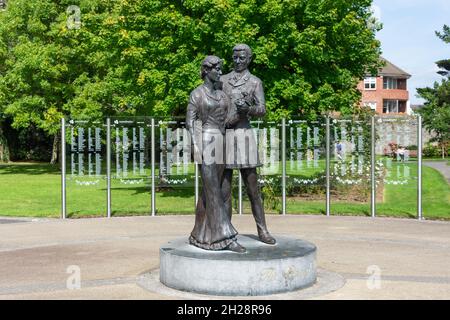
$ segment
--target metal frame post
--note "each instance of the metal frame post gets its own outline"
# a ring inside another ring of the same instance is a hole
[[[330,217],[330,201],[331,203],[330,196],[330,144],[330,118],[328,115],[326,118],[326,215]]]
[[[282,117],[282,215],[286,215],[286,119]]]
[[[151,121],[151,216],[155,216],[156,214],[156,209],[155,188],[155,125],[154,118],[152,118]]]
[[[106,144],[107,142],[106,149],[106,154],[107,160],[106,158],[107,170],[106,174],[107,182],[107,217],[111,219],[111,127],[110,118],[106,118],[106,131],[107,129],[106,136]]]
[[[61,217],[62,219],[66,219],[66,148],[65,127],[65,119],[64,116],[61,120],[61,155],[60,159],[61,163]]]
[[[417,156],[418,161],[417,168],[417,174],[418,178],[417,183],[417,212],[418,220],[423,220],[422,203],[422,117],[418,115],[417,122],[417,147],[418,145]]]
[[[376,215],[376,183],[375,178],[376,180],[375,171],[375,162],[376,158],[375,149],[375,118],[373,115],[371,118],[371,216],[373,219]]]

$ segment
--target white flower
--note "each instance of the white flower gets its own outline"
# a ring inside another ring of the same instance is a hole
[[[97,184],[101,181],[100,180],[90,181],[83,181],[75,180],[75,182],[77,185],[84,186],[96,185]]]

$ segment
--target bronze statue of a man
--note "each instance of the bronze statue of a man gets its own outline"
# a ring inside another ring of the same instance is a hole
[[[234,132],[231,136],[227,133],[227,156],[231,155],[231,162],[229,157],[227,158],[222,187],[222,192],[224,193],[225,207],[231,220],[232,209],[231,206],[231,193],[233,169],[239,169],[247,191],[251,204],[252,212],[256,222],[259,239],[263,242],[269,244],[275,244],[276,240],[270,234],[267,228],[258,180],[256,168],[262,165],[259,161],[257,143],[251,129],[250,118],[255,117],[264,117],[266,112],[264,92],[261,80],[249,72],[248,67],[252,59],[252,52],[249,46],[245,44],[238,44],[233,49],[233,54],[234,70],[220,78],[223,84],[223,90],[230,100],[232,105],[236,108],[239,120],[233,123],[231,127]],[[244,147],[240,147],[236,141],[244,136]]]

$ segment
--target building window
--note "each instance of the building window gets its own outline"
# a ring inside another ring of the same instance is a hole
[[[407,90],[407,83],[406,79],[397,79],[397,89],[403,90]]]
[[[364,86],[365,90],[376,90],[376,77],[368,77],[364,79]]]
[[[377,103],[375,102],[365,102],[362,104],[366,107],[368,107],[372,110],[376,111]]]
[[[383,89],[398,89],[398,83],[396,78],[388,77],[384,77],[383,80]]]
[[[397,100],[384,100],[383,103],[383,113],[387,114],[392,113],[398,113],[399,111],[399,101]]]

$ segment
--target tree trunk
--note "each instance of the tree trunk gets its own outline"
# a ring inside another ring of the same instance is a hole
[[[2,128],[0,123],[0,163],[6,163],[10,161],[10,156],[8,143],[6,137],[4,136]]]
[[[54,138],[52,150],[52,155],[50,163],[52,164],[56,164],[60,157],[58,156],[60,148],[59,149],[60,140],[60,136],[57,132],[54,136]]]

